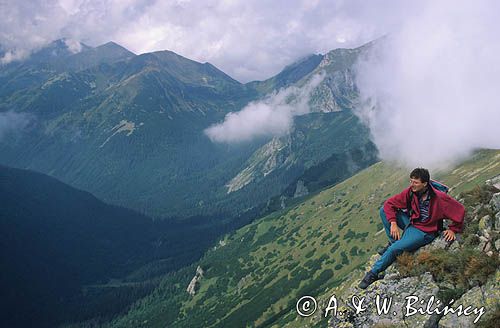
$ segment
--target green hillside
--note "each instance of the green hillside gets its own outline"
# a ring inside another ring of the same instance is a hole
[[[409,170],[392,166],[385,163],[377,163],[335,186],[307,198],[300,204],[262,218],[226,236],[197,263],[165,277],[157,290],[134,306],[127,315],[114,321],[110,327],[231,327],[254,326],[297,327],[309,326],[311,321],[299,317],[295,310],[295,303],[302,295],[314,295],[318,298],[325,297],[335,288],[342,288],[342,284],[354,270],[363,268],[367,261],[386,240],[378,215],[378,209],[386,198],[404,188],[407,184]],[[482,150],[465,162],[435,177],[452,187],[452,194],[456,195],[500,174],[500,150]],[[195,296],[188,295],[186,289],[195,272],[196,264],[203,272]],[[327,319],[321,324],[326,325]]]

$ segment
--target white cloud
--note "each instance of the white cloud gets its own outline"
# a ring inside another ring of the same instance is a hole
[[[308,81],[306,85],[300,88],[296,87],[290,87],[269,95],[264,99],[260,101],[251,102],[240,111],[227,114],[224,121],[208,128],[205,132],[213,142],[230,143],[244,142],[260,137],[279,136],[288,133],[293,123],[293,116],[302,115],[310,112],[310,108],[308,104],[311,92],[324,78],[324,74],[316,74]]]
[[[13,61],[17,61],[22,60],[29,56],[29,52],[23,49],[18,49],[20,50],[10,50],[6,51],[4,55],[0,59],[0,64],[7,64]]]
[[[7,112],[0,112],[0,141],[9,133],[13,132],[18,131],[26,127],[29,122],[29,118],[26,114],[9,111]]]
[[[500,89],[500,38],[498,32],[498,19],[496,15],[500,10],[498,3],[487,2],[461,3],[459,7],[455,1],[429,2],[411,17],[373,50],[368,58],[360,62],[357,71],[357,83],[360,90],[363,105],[356,111],[369,125],[375,142],[383,159],[399,161],[409,166],[427,166],[433,168],[440,167],[468,155],[473,149],[483,147],[500,148],[500,99],[497,94]]]
[[[75,53],[77,53],[81,51],[82,47],[81,43],[77,40],[71,39],[65,39],[64,41],[66,46],[70,52]]]

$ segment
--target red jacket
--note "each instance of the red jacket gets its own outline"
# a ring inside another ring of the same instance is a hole
[[[462,232],[463,228],[463,223],[465,212],[464,206],[447,194],[436,189],[429,185],[432,190],[429,211],[430,218],[425,222],[420,222],[414,219],[419,218],[420,214],[418,199],[417,195],[414,192],[411,204],[413,213],[410,219],[411,224],[422,231],[432,233],[438,231],[438,224],[441,219],[448,219],[454,222],[449,225],[449,229],[456,233]],[[389,222],[396,222],[396,211],[399,209],[407,209],[407,202],[411,189],[409,187],[400,193],[391,197],[385,201],[383,209]]]

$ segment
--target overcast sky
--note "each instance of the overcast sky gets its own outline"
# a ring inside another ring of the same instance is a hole
[[[415,13],[413,1],[365,1],[351,0],[347,1],[283,0],[268,1],[236,0],[161,1],[149,0],[32,0],[28,1],[0,0],[0,44],[10,51],[4,61],[24,56],[31,50],[59,38],[72,38],[93,46],[111,41],[115,41],[137,54],[159,50],[170,50],[194,60],[212,63],[234,78],[243,82],[258,79],[265,79],[277,73],[285,66],[306,55],[313,53],[324,53],[339,47],[356,47],[397,28],[406,17]]]

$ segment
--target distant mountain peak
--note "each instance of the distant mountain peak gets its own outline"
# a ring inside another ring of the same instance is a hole
[[[108,42],[98,46],[95,48],[93,49],[103,49],[107,50],[123,52],[124,53],[128,53],[132,55],[136,55],[134,53],[126,48],[115,42],[111,41]]]
[[[134,59],[138,69],[152,68],[156,70],[160,70],[168,73],[176,78],[180,81],[189,82],[197,84],[207,84],[207,80],[215,81],[215,80],[233,85],[240,85],[241,83],[235,80],[213,65],[209,63],[201,63],[178,54],[169,50],[163,50],[140,54]]]
[[[93,48],[77,40],[66,38],[62,38],[53,41],[31,54],[29,60],[33,62],[50,62],[55,61],[83,52],[93,49]]]
[[[323,59],[325,57],[320,54],[312,54],[301,58],[298,60],[284,67],[282,71],[276,75],[266,80],[249,82],[248,84],[254,87],[262,93],[268,93],[275,90],[289,86],[297,82],[315,70]]]

